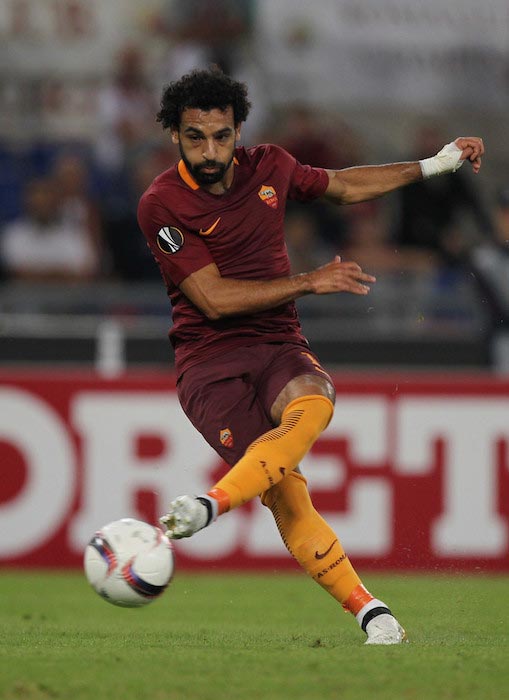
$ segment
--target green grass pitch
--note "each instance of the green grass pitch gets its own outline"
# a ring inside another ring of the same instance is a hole
[[[304,575],[283,573],[270,575],[178,573],[164,596],[145,608],[128,610],[113,607],[95,594],[80,573],[15,572],[7,569],[0,572],[0,699],[5,700],[117,700],[428,700],[439,699],[500,700],[509,696],[509,576],[364,575],[364,584],[390,605],[408,631],[411,644],[392,647],[367,647],[355,621]]]

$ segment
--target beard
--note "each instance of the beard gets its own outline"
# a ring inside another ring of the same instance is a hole
[[[195,165],[191,164],[183,152],[183,151],[179,143],[180,155],[185,164],[187,169],[197,183],[202,186],[215,184],[221,181],[231,165],[233,161],[233,152],[230,161],[226,164],[212,160],[207,160]],[[216,172],[204,172],[204,168],[217,168]]]

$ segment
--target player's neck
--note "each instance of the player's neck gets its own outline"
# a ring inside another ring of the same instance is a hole
[[[222,180],[216,183],[209,185],[202,186],[202,189],[212,194],[217,195],[222,195],[227,193],[230,189],[233,183],[234,175],[234,167],[233,162],[226,172]]]

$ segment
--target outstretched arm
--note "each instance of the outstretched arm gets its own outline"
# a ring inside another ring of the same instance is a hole
[[[347,292],[364,296],[370,291],[368,284],[376,281],[374,277],[363,272],[355,262],[342,262],[340,257],[336,256],[334,260],[310,272],[271,280],[241,280],[222,277],[216,265],[210,264],[191,274],[180,285],[180,289],[191,302],[211,321],[231,316],[250,314],[279,306],[308,294],[327,294],[339,292]]]
[[[484,150],[482,139],[475,137],[459,137],[453,142],[447,145],[435,156],[420,161],[396,163],[377,166],[359,166],[336,171],[328,170],[329,184],[325,193],[326,198],[338,204],[351,204],[376,198],[401,187],[428,177],[456,171],[466,159],[471,162],[474,173],[478,173],[481,166],[481,160]]]

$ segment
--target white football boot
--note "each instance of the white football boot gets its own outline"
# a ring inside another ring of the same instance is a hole
[[[384,613],[372,618],[366,625],[366,632],[367,636],[366,645],[390,645],[403,643],[408,641],[406,633],[393,615]]]
[[[165,535],[171,539],[179,539],[189,537],[198,531],[210,524],[217,516],[217,500],[204,496],[195,496],[183,495],[171,502],[167,514],[161,517],[159,521],[166,530]]]

